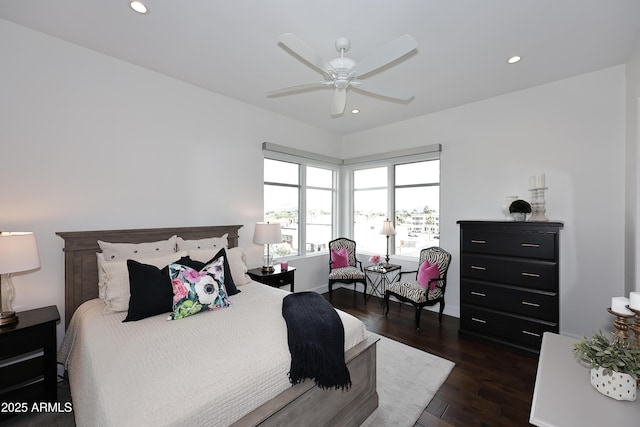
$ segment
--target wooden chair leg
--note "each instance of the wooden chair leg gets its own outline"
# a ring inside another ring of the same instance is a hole
[[[385,311],[385,315],[386,317],[388,313],[390,308],[389,300],[390,296],[389,292],[387,291],[385,294],[384,298],[386,310]]]
[[[330,301],[332,301],[332,293],[333,283],[331,282],[329,282],[329,287]]]
[[[439,318],[439,323],[442,323],[442,319],[445,303],[444,299],[441,299],[440,303]]]
[[[416,327],[416,333],[419,333],[420,327],[420,320],[422,309],[420,306],[416,306],[416,313],[415,317]]]
[[[367,284],[366,282],[367,281],[363,282],[364,290],[364,294],[363,292],[364,298],[364,303],[366,306],[367,302]]]

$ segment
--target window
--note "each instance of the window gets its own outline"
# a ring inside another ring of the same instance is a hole
[[[264,157],[264,220],[282,223],[283,243],[271,247],[275,256],[304,255],[327,251],[328,242],[339,235],[353,238],[357,243],[359,252],[386,255],[386,236],[380,233],[384,219],[390,218],[394,223],[396,234],[389,239],[389,255],[417,257],[422,248],[439,244],[440,148],[439,144],[344,160],[334,158],[265,142],[263,146]]]
[[[390,238],[389,254],[418,257],[421,249],[439,244],[439,189],[440,163],[438,159],[421,161],[389,162],[383,166],[355,166],[353,170],[353,235],[358,244],[359,251],[386,255],[386,236],[380,234],[383,222],[387,217],[394,222],[396,234]]]
[[[305,218],[306,228],[306,253],[326,251],[328,246],[328,242],[332,239],[333,223],[333,185],[334,179],[333,170],[310,166],[306,166],[306,214]]]
[[[380,249],[386,245],[386,237],[380,234],[382,223],[388,216],[388,166],[363,169],[354,170],[353,175],[354,186],[353,191],[353,233],[354,239],[357,243],[358,250],[369,250],[380,254]],[[378,248],[377,252],[374,248]]]
[[[421,249],[439,244],[439,160],[427,161],[395,165],[395,232],[395,254],[418,257]]]
[[[299,216],[300,168],[298,164],[270,159],[264,159],[264,221],[277,222],[281,223],[283,243],[273,246],[274,256],[280,256],[299,254],[299,239],[298,232]]]
[[[272,247],[275,257],[282,257],[290,255],[305,255],[310,253],[326,251],[333,234],[335,194],[335,168],[307,164],[302,158],[296,161],[280,160],[264,158],[264,220],[278,222],[282,225],[283,242]],[[300,224],[305,225],[301,229]]]

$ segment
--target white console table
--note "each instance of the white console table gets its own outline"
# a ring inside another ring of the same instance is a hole
[[[579,340],[547,332],[543,336],[529,423],[542,427],[605,426],[640,426],[640,398],[633,402],[625,401],[617,401],[601,394],[591,386],[589,368],[581,364],[573,354],[573,346]]]

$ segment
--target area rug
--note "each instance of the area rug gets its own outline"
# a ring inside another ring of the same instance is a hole
[[[450,361],[381,336],[371,333],[370,334],[380,338],[377,344],[377,389],[379,397],[379,406],[360,427],[369,427],[385,426],[404,427],[413,426],[440,387],[445,381],[455,364]]]

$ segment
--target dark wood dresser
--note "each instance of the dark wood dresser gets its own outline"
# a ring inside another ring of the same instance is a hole
[[[460,335],[479,338],[498,345],[531,354],[539,354],[543,333],[547,331],[559,333],[559,231],[564,225],[560,222],[457,221],[460,226],[460,286],[461,302]]]

